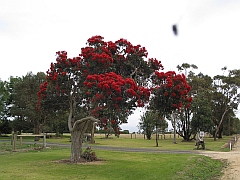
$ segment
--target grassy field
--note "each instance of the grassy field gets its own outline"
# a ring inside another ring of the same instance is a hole
[[[158,179],[167,180],[196,179],[201,180],[217,179],[220,177],[222,168],[226,165],[224,162],[195,154],[167,154],[134,152],[119,152],[103,150],[94,150],[94,146],[108,146],[138,148],[147,148],[163,150],[193,150],[195,147],[195,142],[182,142],[182,138],[177,138],[177,144],[173,144],[173,137],[167,136],[159,139],[159,147],[155,147],[155,139],[149,140],[144,140],[143,136],[139,135],[122,135],[118,138],[113,136],[107,139],[102,135],[95,135],[96,144],[89,144],[97,154],[98,158],[104,160],[88,164],[67,164],[56,162],[63,159],[69,159],[70,155],[70,148],[51,147],[50,149],[39,149],[37,144],[23,144],[27,141],[33,141],[33,137],[24,137],[22,147],[17,142],[17,151],[12,153],[11,137],[0,137],[0,179],[8,180],[15,179],[61,179],[94,179],[102,180],[115,179]],[[206,146],[207,150],[216,151],[227,151],[228,149],[221,148],[231,137],[225,137],[214,142],[212,138],[205,138]],[[55,138],[47,139],[47,143],[53,142],[63,144],[70,144],[70,138],[69,134],[65,134],[63,138]]]
[[[125,134],[121,134],[119,138],[112,136],[106,139],[104,135],[105,134],[96,134],[95,137],[95,144],[91,144],[89,145],[93,147],[96,146],[111,146],[118,147],[139,148],[147,148],[163,150],[192,150],[196,148],[195,143],[195,141],[187,142],[183,142],[181,137],[177,137],[177,144],[173,144],[173,135],[166,135],[164,140],[164,136],[159,136],[159,142],[158,140],[159,145],[160,146],[156,147],[155,136],[153,136],[151,140],[148,140],[144,139],[143,135],[139,134],[135,135]],[[222,146],[226,143],[227,143],[230,138],[229,136],[224,136],[223,138],[216,141],[209,137],[205,137],[204,139],[206,146],[206,150],[215,151],[229,151],[229,148],[222,148]],[[55,142],[63,144],[70,144],[70,135],[68,134],[64,134],[63,138],[57,138],[47,139],[47,142]],[[28,141],[29,139],[24,138],[23,140]],[[42,139],[39,141],[42,142]]]
[[[0,179],[7,180],[17,179],[20,180],[31,180],[35,179],[37,180],[48,179],[55,180],[79,179],[102,180],[120,179],[118,180],[133,179],[143,180],[150,179],[173,180],[177,179],[179,180],[192,179],[201,180],[217,179],[221,174],[220,172],[225,163],[215,160],[213,160],[207,157],[190,154],[168,154],[144,153],[134,152],[134,153],[106,151],[96,151],[97,156],[105,161],[97,161],[91,164],[66,164],[57,162],[60,160],[69,158],[70,149],[66,149],[52,148],[54,149],[37,150],[33,150],[22,152],[6,153],[0,154]]]
[[[158,147],[156,147],[155,136],[151,140],[143,139],[143,135],[137,134],[138,135],[122,134],[119,138],[111,135],[108,139],[102,134],[95,134],[95,144],[91,144],[85,143],[86,144],[94,149],[95,146],[109,146],[116,147],[139,148],[147,148],[157,150],[196,150],[195,141],[187,142],[182,141],[182,137],[177,137],[177,142],[175,145],[173,142],[173,137],[170,137],[170,135],[166,135],[165,138],[160,136],[158,142]],[[211,151],[229,151],[229,147],[223,147],[224,144],[228,142],[231,137],[225,135],[223,138],[216,141],[209,137],[205,137],[204,139],[206,146],[206,150]],[[23,144],[24,145],[20,146],[19,138],[18,137],[17,145],[16,149],[23,148],[31,148],[35,145],[36,146],[43,145],[43,138],[40,139],[39,144],[34,144],[38,142],[34,142],[34,137],[23,137]],[[66,144],[70,145],[70,134],[64,134],[63,138],[47,138],[47,143],[53,143]],[[10,151],[14,148],[10,144],[11,136],[8,137],[0,137],[1,143],[0,149]],[[32,142],[33,144],[28,146],[25,142]]]

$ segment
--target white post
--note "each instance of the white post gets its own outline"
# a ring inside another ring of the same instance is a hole
[[[232,150],[232,145],[230,141],[230,150]]]
[[[44,133],[43,145],[45,149],[46,147],[46,133]]]

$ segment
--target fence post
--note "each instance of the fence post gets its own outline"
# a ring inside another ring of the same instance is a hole
[[[12,130],[11,144],[12,145],[13,145],[14,133]]]
[[[43,138],[44,136],[43,143],[44,148],[46,148],[46,133],[44,133],[44,134]]]
[[[230,150],[231,152],[232,148],[231,140],[229,146],[230,146]]]
[[[13,141],[13,151],[16,151],[16,144],[17,138],[17,134],[13,133],[15,134],[12,136],[14,136]]]
[[[20,146],[22,146],[22,137],[20,135]]]

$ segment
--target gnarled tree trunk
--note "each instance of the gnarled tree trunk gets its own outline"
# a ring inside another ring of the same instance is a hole
[[[84,136],[84,134],[87,128],[89,123],[94,122],[98,122],[99,120],[94,118],[90,116],[90,117],[83,118],[79,120],[77,120],[74,124],[72,128],[70,128],[71,138],[71,162],[75,162],[73,163],[79,162],[82,151],[82,144]]]
[[[68,95],[70,96],[70,112],[68,118],[68,124],[69,130],[71,134],[71,162],[75,162],[73,163],[79,162],[82,151],[82,145],[84,134],[87,128],[89,123],[94,122],[99,122],[99,120],[91,116],[84,118],[75,121],[74,114],[76,107],[76,102],[73,96],[72,95]]]
[[[80,158],[82,151],[82,147],[83,135],[84,133],[78,130],[74,130],[76,131],[71,131],[71,162],[78,162]]]

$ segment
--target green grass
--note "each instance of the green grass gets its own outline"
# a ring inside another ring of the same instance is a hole
[[[152,179],[171,180],[191,179],[206,180],[217,178],[222,173],[219,173],[224,165],[224,163],[217,160],[213,160],[207,157],[190,154],[168,154],[146,153],[140,153],[136,152],[132,153],[126,152],[96,151],[98,157],[105,160],[97,164],[67,164],[54,162],[63,159],[68,159],[70,155],[70,149],[50,149],[52,150],[34,151],[30,151],[23,153],[18,152],[3,154],[0,155],[0,169],[1,179],[8,180],[15,179],[22,180],[34,179],[39,180],[44,179],[55,179],[59,180],[76,179],[102,180],[115,179],[123,180],[127,179],[148,180]]]
[[[166,137],[166,139],[162,139],[160,138],[158,142],[158,147],[156,147],[156,142],[154,136],[151,140],[147,140],[142,138],[133,138],[131,139],[129,135],[122,136],[121,134],[120,138],[119,138],[112,136],[109,139],[103,138],[105,136],[98,136],[98,135],[95,137],[96,145],[110,146],[121,147],[146,148],[149,148],[163,150],[192,150],[196,148],[195,143],[195,141],[187,142],[183,142],[181,137],[177,138],[177,144],[173,144],[173,136],[172,138]],[[227,151],[230,149],[226,148],[227,149],[220,148],[231,138],[227,136],[224,136],[223,138],[216,141],[212,138],[205,137],[204,140],[206,145],[206,149],[212,151]]]
[[[98,164],[68,164],[58,163],[54,161],[65,159],[69,159],[70,155],[70,148],[61,149],[57,147],[52,147],[51,149],[37,150],[33,150],[39,145],[30,145],[24,144],[24,142],[34,141],[34,137],[23,137],[23,143],[21,147],[18,140],[17,145],[17,150],[20,152],[12,152],[11,137],[0,137],[0,179],[8,180],[15,179],[23,180],[34,179],[38,180],[45,179],[56,179],[60,180],[75,179],[97,179],[101,180],[116,179],[137,179],[139,180],[144,179],[181,180],[190,179],[203,180],[216,179],[220,177],[222,168],[225,166],[225,163],[218,160],[214,160],[207,157],[194,154],[161,154],[157,153],[123,152],[96,150],[98,158],[105,160]],[[119,138],[112,136],[108,139],[104,139],[104,135],[96,135],[95,140],[97,144],[91,144],[93,151],[95,146],[110,146],[121,147],[144,148],[148,148],[168,150],[193,150],[195,142],[182,142],[181,138],[177,138],[177,144],[173,144],[173,139],[169,137],[168,138],[159,140],[159,147],[155,147],[155,139],[149,140],[145,140],[141,137],[132,137],[132,140],[129,135],[121,135]],[[215,141],[211,138],[205,138],[206,148],[213,151],[227,151],[227,149],[222,149],[221,146],[227,142],[230,137],[223,137],[223,139],[219,139]],[[70,144],[70,139],[69,135],[66,135],[62,138],[57,138],[47,139],[47,143],[54,142],[64,144]],[[40,141],[42,143],[42,137]]]
[[[165,140],[163,137],[159,139],[158,143],[158,147],[156,147],[155,137],[153,136],[151,140],[149,140],[143,139],[143,136],[139,135],[136,136],[136,140],[134,135],[132,135],[132,140],[130,135],[128,134],[123,134],[118,138],[114,136],[110,136],[110,138],[104,138],[104,135],[100,135],[96,134],[95,137],[95,144],[90,144],[91,147],[98,146],[111,146],[118,147],[139,148],[148,148],[160,150],[192,150],[196,148],[195,143],[195,141],[189,142],[183,142],[181,137],[177,137],[177,144],[173,144],[173,137],[168,135]],[[221,139],[217,139],[217,141],[214,141],[213,138],[205,137],[204,139],[206,146],[206,150],[215,151],[229,151],[229,148],[222,148],[222,147],[231,137],[227,136],[225,136]],[[69,144],[70,146],[70,136],[69,134],[65,134],[62,138],[53,138],[47,139],[47,143],[52,143]],[[24,142],[34,142],[34,137],[23,137],[23,145],[24,147]],[[11,137],[0,137],[0,141],[2,139],[9,140],[10,142]],[[19,139],[17,143],[17,148],[21,148],[19,146]],[[43,142],[43,138],[41,138],[39,142],[41,143]],[[5,147],[9,149],[12,147],[10,146],[9,147]],[[0,149],[1,151],[1,146]]]

